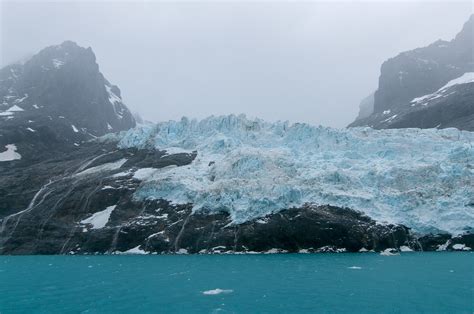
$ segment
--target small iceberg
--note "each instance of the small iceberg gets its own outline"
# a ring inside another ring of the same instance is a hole
[[[215,295],[224,294],[228,294],[233,292],[233,290],[229,289],[221,289],[217,288],[212,290],[203,291],[202,294],[207,295]]]
[[[359,266],[351,266],[346,268],[350,269],[359,270],[363,268]]]

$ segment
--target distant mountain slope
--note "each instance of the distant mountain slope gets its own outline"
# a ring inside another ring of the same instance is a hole
[[[469,73],[474,72],[473,36],[474,22],[474,15],[472,15],[460,32],[451,42],[440,40],[426,47],[402,53],[395,57],[388,60],[382,65],[378,88],[374,96],[374,111],[369,117],[358,117],[349,127],[370,126],[376,128],[391,128],[414,127],[426,128],[437,127],[441,128],[452,127],[468,130],[474,130],[474,98],[472,97],[474,85],[467,81],[463,81]],[[449,90],[438,97],[429,99],[421,106],[417,106],[413,100],[436,92],[451,81],[456,82]]]
[[[123,104],[118,87],[109,83],[100,72],[95,56],[91,48],[82,48],[70,40],[59,45],[46,48],[22,64],[12,64],[0,70],[0,153],[5,145],[15,145],[22,156],[33,158],[42,153],[68,150],[79,145],[81,141],[112,132],[126,130],[135,126],[135,120],[127,107]]]

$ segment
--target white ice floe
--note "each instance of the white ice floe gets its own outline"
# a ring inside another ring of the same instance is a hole
[[[233,292],[233,290],[229,289],[224,289],[216,288],[218,289],[206,290],[208,291],[203,291],[202,294],[207,295],[215,295],[224,294],[228,294]]]
[[[105,210],[94,213],[93,215],[88,218],[81,221],[80,223],[83,224],[88,224],[92,225],[91,229],[100,229],[104,227],[108,223],[111,214],[116,207],[116,205],[111,205],[113,206],[108,206]]]
[[[25,128],[29,131],[34,133],[35,132],[37,131],[29,127]]]
[[[148,168],[137,173],[142,183],[133,196],[138,199],[165,199],[175,204],[192,203],[194,211],[228,211],[234,223],[239,223],[261,217],[286,208],[298,207],[309,203],[319,205],[329,204],[361,211],[378,221],[404,224],[420,232],[437,232],[441,230],[453,233],[460,233],[467,228],[474,227],[474,209],[471,205],[474,200],[474,133],[452,129],[404,129],[376,130],[368,128],[337,129],[313,126],[307,124],[282,122],[270,123],[257,119],[251,120],[243,116],[211,117],[200,121],[185,119],[142,126],[114,136],[119,140],[119,147],[154,148],[158,149],[179,148],[188,152],[197,151],[197,158],[188,166],[163,168],[155,171]]]
[[[19,160],[21,159],[21,155],[18,153],[17,152],[17,148],[15,144],[8,144],[4,146],[7,150],[3,152],[0,152],[0,162],[7,161]]]
[[[359,266],[351,266],[346,268],[356,270],[359,270],[363,268]]]
[[[75,133],[78,133],[79,131],[76,127],[75,125],[71,125],[72,128]]]

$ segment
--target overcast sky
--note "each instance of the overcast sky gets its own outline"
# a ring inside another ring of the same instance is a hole
[[[357,116],[359,101],[377,88],[381,62],[401,52],[429,44],[438,39],[452,39],[473,11],[472,1],[456,2],[395,2],[242,2],[127,2],[120,1],[94,2],[7,2],[0,0],[1,53],[0,62],[2,66],[34,53],[47,46],[58,44],[65,40],[72,40],[83,46],[92,46],[101,70],[109,80],[120,87],[124,101],[132,109],[151,121],[178,119],[183,116],[202,118],[212,114],[244,113],[251,117],[260,117],[271,121],[282,120],[299,121],[343,128]]]

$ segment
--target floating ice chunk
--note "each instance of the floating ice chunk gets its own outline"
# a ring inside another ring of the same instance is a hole
[[[34,133],[35,132],[37,131],[29,127],[25,128],[29,131]]]
[[[21,155],[15,151],[17,151],[17,148],[15,144],[8,144],[4,146],[7,150],[3,152],[0,152],[0,162],[5,161],[21,160]]]
[[[113,206],[108,206],[105,210],[101,211],[95,213],[90,217],[81,221],[80,223],[83,224],[89,224],[93,225],[91,229],[100,229],[104,227],[106,227],[105,226],[109,220],[110,216],[112,212],[116,207],[116,205],[111,205]]]
[[[359,270],[363,268],[359,266],[351,266],[346,268],[356,270]]]
[[[228,294],[233,292],[233,290],[229,289],[222,289],[218,288],[211,290],[203,291],[202,294],[207,295],[215,295],[224,294]]]
[[[71,125],[72,128],[75,133],[78,133],[79,131],[76,127],[75,125]]]

